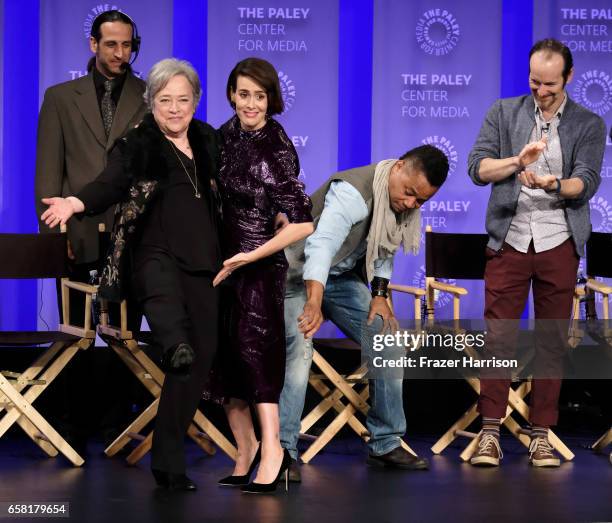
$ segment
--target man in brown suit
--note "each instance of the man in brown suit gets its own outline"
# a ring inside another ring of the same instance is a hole
[[[90,48],[94,55],[89,62],[87,76],[50,87],[46,90],[38,121],[37,153],[35,187],[36,208],[39,219],[46,207],[40,200],[44,197],[74,195],[101,173],[106,166],[108,154],[116,140],[141,121],[146,109],[143,97],[145,84],[131,72],[130,58],[137,55],[140,42],[134,22],[124,13],[114,10],[101,13],[91,25]],[[87,392],[93,390],[88,382],[93,364],[91,350],[75,360],[59,380],[62,416],[66,418],[65,437],[73,443],[79,453],[84,451],[86,436],[83,417],[89,410]],[[111,231],[113,219],[113,208],[99,215],[70,220],[68,225],[69,253],[74,262],[71,279],[85,282],[89,280],[89,271],[97,269],[98,259],[104,254],[98,252],[98,224],[103,223]],[[102,420],[102,426],[106,425],[105,438],[109,440],[129,414],[129,401],[124,394],[108,404],[115,404],[113,412],[107,412],[112,419]],[[84,300],[76,292],[70,299],[70,317],[72,324],[83,322]],[[127,386],[126,370],[112,358],[103,373],[113,375]],[[39,221],[40,232],[50,232],[44,222]],[[126,388],[119,386],[112,388],[120,395]]]
[[[106,165],[108,153],[115,141],[141,120],[146,110],[143,98],[144,82],[132,74],[129,64],[131,54],[136,52],[139,44],[138,37],[134,38],[134,26],[131,19],[119,11],[106,11],[98,16],[91,25],[90,50],[95,54],[88,66],[89,74],[81,78],[55,85],[46,90],[39,117],[35,189],[37,213],[39,217],[47,207],[40,202],[43,197],[75,195],[88,183],[94,180]],[[105,222],[108,231],[112,227],[113,209],[104,214],[70,221],[68,229],[71,248],[76,262],[75,274],[88,278],[88,270],[81,271],[99,258],[97,234],[98,223]],[[40,232],[48,232],[48,228],[40,221]]]

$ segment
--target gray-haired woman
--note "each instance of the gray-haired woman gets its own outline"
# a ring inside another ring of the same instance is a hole
[[[214,182],[217,170],[217,144],[214,130],[209,125],[193,118],[201,93],[198,75],[188,62],[167,58],[154,65],[148,77],[145,98],[151,111],[140,124],[117,143],[109,158],[108,166],[95,180],[71,197],[42,199],[49,207],[41,217],[51,227],[65,223],[74,214],[94,214],[120,202],[112,235],[112,246],[102,272],[100,295],[112,299],[125,296],[126,285],[132,285],[132,293],[139,300],[156,341],[164,350],[162,364],[167,373],[160,399],[153,440],[152,467],[157,484],[168,489],[195,490],[196,486],[185,474],[184,436],[197,407],[217,347],[218,290],[211,286],[214,276],[222,264],[217,231],[217,197]]]

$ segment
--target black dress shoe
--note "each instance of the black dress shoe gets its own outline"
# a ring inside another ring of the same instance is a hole
[[[252,461],[246,474],[242,475],[233,475],[227,476],[219,480],[218,483],[219,486],[233,487],[247,485],[254,470],[259,463],[261,458],[261,443]]]
[[[180,343],[165,351],[162,356],[161,365],[163,372],[174,374],[180,376],[187,376],[191,369],[192,364],[195,358],[195,353],[192,347],[186,343]]]
[[[289,482],[297,483],[301,483],[301,474],[300,467],[297,461],[292,458],[291,463],[288,470],[288,476]]]
[[[158,486],[165,489],[173,491],[197,491],[197,485],[184,474],[177,474],[159,470],[153,469],[152,470],[153,475]]]
[[[400,447],[397,447],[390,452],[381,456],[369,455],[367,461],[368,465],[380,466],[399,469],[412,470],[428,470],[428,463],[426,459],[414,456],[404,449]]]

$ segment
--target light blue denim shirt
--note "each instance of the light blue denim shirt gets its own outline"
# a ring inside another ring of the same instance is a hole
[[[324,209],[321,215],[314,233],[307,238],[305,246],[305,262],[303,276],[303,280],[317,280],[325,286],[329,274],[338,275],[352,269],[360,258],[365,255],[368,243],[364,240],[352,254],[331,268],[332,260],[344,242],[353,226],[368,217],[368,209],[366,203],[358,190],[349,183],[340,180],[332,182],[326,195]],[[393,268],[393,257],[378,259],[374,261],[374,275],[382,278],[391,279]]]

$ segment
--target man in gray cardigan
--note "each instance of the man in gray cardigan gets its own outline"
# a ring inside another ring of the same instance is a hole
[[[548,39],[537,42],[531,49],[529,84],[532,95],[498,100],[489,111],[468,160],[469,175],[476,185],[492,184],[485,224],[489,235],[485,276],[485,320],[514,320],[520,318],[532,285],[536,320],[569,320],[578,264],[591,230],[589,201],[594,195],[600,183],[600,174],[606,139],[606,126],[601,118],[570,100],[564,88],[573,78],[573,60],[570,50],[559,41]],[[557,467],[561,462],[548,441],[548,428],[556,423],[561,379],[532,379],[530,417],[532,442],[529,451],[531,465]],[[473,465],[497,466],[502,456],[499,440],[500,418],[505,417],[510,379],[505,376],[500,379],[482,379],[479,406],[484,428],[476,451],[470,460]],[[549,342],[558,346],[565,342],[560,331],[558,338]],[[489,327],[489,340],[497,339]]]
[[[420,206],[435,194],[447,177],[448,161],[443,152],[428,144],[408,151],[400,158],[336,173],[312,195],[315,232],[305,240],[286,250],[289,267],[285,297],[285,320],[287,353],[285,381],[280,400],[281,443],[296,461],[301,417],[313,354],[312,339],[325,317],[331,320],[351,339],[361,344],[366,356],[371,353],[372,337],[386,327],[394,328],[396,323],[386,301],[388,284],[393,270],[393,257],[401,242],[405,250],[416,250],[420,240]],[[406,426],[402,398],[402,379],[385,379],[370,380],[370,409],[365,423],[370,433],[368,464],[407,469],[426,469],[427,462],[410,454],[400,446]],[[290,470],[290,480],[299,481],[299,471],[294,462]],[[360,269],[364,261],[367,274],[365,280]]]

